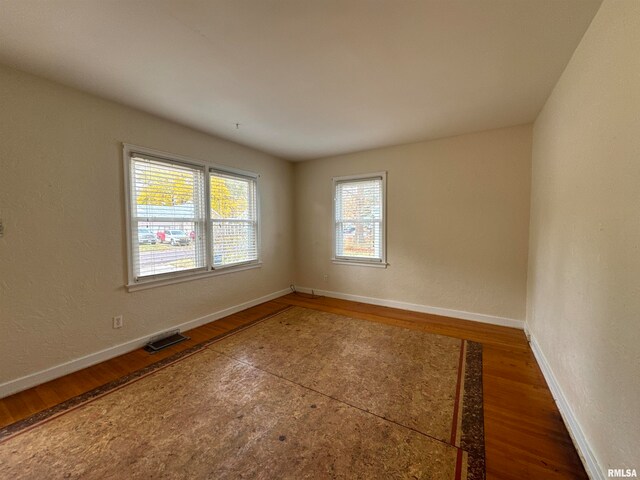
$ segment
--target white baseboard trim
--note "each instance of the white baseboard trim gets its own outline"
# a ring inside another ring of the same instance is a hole
[[[590,445],[553,372],[549,363],[541,349],[535,337],[530,331],[527,324],[525,322],[525,332],[528,339],[537,362],[540,367],[570,435],[587,473],[591,480],[605,480],[606,478],[604,471],[600,466],[597,461]]]
[[[37,372],[0,384],[0,398],[2,398],[85,368],[140,348],[153,339],[165,332],[174,330],[186,331],[217,320],[259,304],[283,296],[291,291],[287,288],[207,315],[181,324],[175,325],[142,337],[69,361],[41,371]]]
[[[425,313],[490,324],[515,328],[524,329],[524,321],[520,320],[477,313],[443,308],[392,300],[375,298],[317,289],[312,289],[308,287],[300,287],[296,286],[297,291],[305,293],[309,293],[313,292],[318,295],[364,303],[389,307],[418,312]]]

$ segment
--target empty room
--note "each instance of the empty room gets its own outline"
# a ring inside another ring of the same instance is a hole
[[[339,479],[536,480],[638,478],[640,462],[640,0],[2,0],[0,12],[0,479]]]

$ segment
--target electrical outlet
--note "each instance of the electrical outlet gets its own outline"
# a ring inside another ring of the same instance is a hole
[[[327,282],[329,277],[328,274],[325,274],[323,277],[324,281]]]
[[[114,329],[118,329],[123,327],[123,315],[113,316],[113,327]]]

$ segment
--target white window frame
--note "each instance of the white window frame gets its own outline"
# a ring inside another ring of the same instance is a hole
[[[123,143],[123,150],[125,205],[128,280],[126,287],[129,292],[219,275],[257,268],[262,266],[261,251],[260,195],[259,174],[185,156],[131,144]],[[204,170],[204,184],[205,227],[204,231],[206,256],[205,267],[194,270],[161,274],[139,279],[135,277],[133,257],[133,237],[138,233],[133,227],[131,192],[131,159],[135,154],[175,163],[178,163]],[[210,192],[210,177],[212,170],[235,176],[247,178],[255,181],[257,259],[246,262],[214,267],[212,247]]]
[[[386,233],[387,215],[386,201],[387,193],[387,171],[345,176],[333,177],[332,182],[332,193],[333,197],[332,208],[332,262],[337,264],[367,266],[372,267],[386,268],[388,266],[386,249],[387,245]],[[364,181],[382,178],[382,219],[380,223],[381,227],[380,244],[381,259],[375,259],[341,256],[337,256],[337,240],[336,233],[338,221],[336,217],[337,184],[352,181]]]

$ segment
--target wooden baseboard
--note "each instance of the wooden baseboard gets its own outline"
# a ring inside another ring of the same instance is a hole
[[[290,289],[287,288],[225,309],[214,312],[205,316],[166,328],[161,331],[155,332],[97,352],[89,354],[55,366],[15,379],[0,384],[0,399],[54,379],[124,354],[142,347],[151,340],[156,339],[164,332],[171,331],[186,331],[268,301],[290,293]]]
[[[604,471],[598,463],[591,447],[577,419],[566,398],[560,385],[555,376],[551,367],[535,337],[529,329],[525,322],[525,332],[536,360],[543,374],[569,433],[576,449],[591,480],[605,480],[606,478]]]
[[[319,295],[346,300],[407,310],[467,320],[496,325],[522,329],[524,328],[524,321],[503,317],[451,309],[417,304],[393,300],[383,299],[376,298],[310,288],[296,286],[296,290],[305,293],[311,293],[312,291],[317,295]]]

